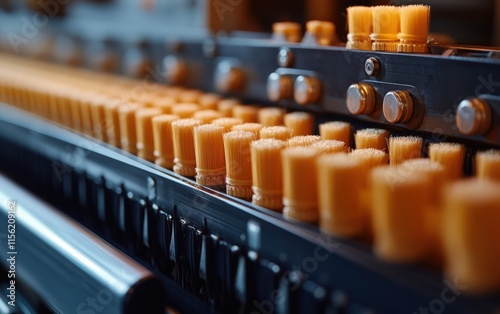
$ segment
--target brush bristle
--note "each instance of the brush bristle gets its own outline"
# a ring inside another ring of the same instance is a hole
[[[136,103],[126,103],[128,104],[121,105],[119,109],[119,117],[120,133],[121,141],[120,141],[122,149],[136,155],[137,150],[136,146],[137,140],[135,113],[139,109],[143,107]]]
[[[395,6],[376,6],[372,8],[373,24],[373,29],[372,40],[378,40],[380,39],[385,40],[397,40],[397,36],[399,32],[400,28],[400,8]]]
[[[233,117],[233,116],[232,112],[234,107],[237,106],[241,105],[240,101],[236,99],[223,99],[225,100],[220,100],[217,105],[217,110],[222,113],[223,117]]]
[[[390,165],[397,165],[408,159],[420,158],[421,156],[423,140],[422,138],[413,136],[404,136],[400,137],[390,137],[389,142],[389,147]]]
[[[226,171],[225,165],[224,146],[223,139],[224,127],[222,126],[211,124],[206,124],[204,125],[196,126],[194,129],[194,138],[196,162],[197,167],[196,170],[197,175],[196,178],[197,182],[202,185],[219,187],[224,185],[225,175]]]
[[[282,175],[281,152],[286,146],[284,141],[273,139],[261,139],[251,143],[252,174],[253,196],[252,200],[255,204],[271,209],[281,211],[283,206],[282,201],[283,186]]]
[[[169,114],[167,115],[161,115],[154,117],[152,121],[153,125],[154,139],[154,154],[156,158],[155,163],[160,166],[168,169],[172,169],[174,164],[173,162],[174,158],[173,142],[172,133],[172,129],[171,125],[173,121],[179,120],[179,116]]]
[[[333,140],[320,140],[318,141],[313,143],[309,146],[317,150],[319,154],[334,153],[341,153],[346,152],[346,147],[344,142],[343,141]]]
[[[233,117],[241,119],[244,123],[257,123],[258,119],[258,108],[257,108],[253,106],[243,105],[237,105],[232,108],[232,115]]]
[[[428,35],[429,30],[430,14],[430,6],[424,5],[409,5],[400,7],[400,31],[399,38],[403,40],[426,43]]]
[[[231,131],[223,135],[224,142],[224,146],[226,166],[226,172],[227,194],[240,198],[250,200],[252,196],[251,186],[252,184],[252,173],[250,149],[251,142],[257,139],[257,135],[253,132],[241,131]]]
[[[500,182],[500,150],[489,150],[485,151],[479,152],[476,155],[476,173],[477,177],[482,178],[487,178],[495,180]]]
[[[465,148],[463,145],[454,143],[433,143],[429,145],[429,156],[431,160],[438,162],[445,168],[446,176],[448,180],[457,180],[463,176],[463,166],[465,154]]]
[[[347,8],[348,31],[350,34],[354,34],[359,35],[364,37],[368,37],[371,33],[372,27],[372,8],[363,6],[353,6]]]
[[[293,130],[292,136],[309,135],[313,134],[314,126],[314,120],[313,116],[307,113],[303,112],[293,112],[285,115],[284,118],[284,123],[286,127]]]
[[[319,217],[318,209],[317,184],[317,177],[315,164],[315,160],[318,154],[315,149],[308,147],[291,147],[283,150],[281,155],[282,159],[284,191],[283,189],[284,217],[309,222],[316,222]]]
[[[327,232],[349,237],[361,235],[367,222],[367,214],[363,207],[361,196],[361,192],[364,185],[365,170],[361,162],[353,158],[346,154],[324,154],[317,159],[317,165],[320,223],[321,229]]]
[[[181,119],[185,119],[192,118],[195,112],[201,109],[200,108],[196,103],[180,103],[172,106],[171,110],[173,114],[178,115]]]
[[[222,114],[219,112],[215,110],[211,109],[206,109],[195,112],[193,115],[193,118],[202,121],[203,124],[211,123],[214,119],[222,118]]]
[[[223,126],[225,130],[225,132],[227,132],[231,131],[232,127],[243,123],[241,119],[230,117],[222,117],[224,118],[219,118],[212,121],[212,124]]]
[[[200,109],[205,110],[209,109],[213,110],[217,110],[217,106],[220,101],[221,101],[221,97],[216,94],[212,94],[208,93],[210,94],[204,94],[199,98],[198,102],[200,106]]]
[[[461,285],[465,285],[469,293],[495,293],[500,287],[500,274],[497,269],[500,264],[500,251],[497,246],[500,241],[500,234],[498,230],[498,223],[500,219],[500,184],[494,181],[475,178],[455,182],[445,191],[445,204],[443,220],[443,241],[447,264],[446,271],[448,278],[460,278]]]
[[[429,202],[429,177],[416,173],[401,180],[392,180],[398,176],[398,167],[383,166],[372,169],[370,181],[374,236],[375,244],[375,251],[382,259],[395,262],[417,262],[426,258],[431,250],[431,237],[427,219],[427,210]]]
[[[351,140],[352,128],[351,124],[346,122],[340,121],[330,121],[332,122],[327,122],[319,125],[319,130],[321,138],[327,140],[337,140],[345,142],[346,147],[350,147]]]
[[[154,161],[154,141],[152,121],[153,118],[162,114],[162,111],[158,108],[146,108],[144,109],[137,110],[136,115],[137,139],[137,143],[138,155],[139,157],[149,161]]]
[[[312,144],[321,140],[320,136],[314,135],[303,135],[301,136],[295,136],[291,138],[287,141],[287,147],[304,147],[309,146]]]
[[[172,122],[172,129],[174,148],[174,153],[175,157],[174,162],[175,164],[173,168],[175,172],[181,175],[189,177],[195,177],[196,158],[194,144],[194,138],[193,133],[195,127],[202,124],[201,120],[191,119],[180,119]]]
[[[259,134],[261,139],[270,138],[286,141],[291,138],[293,130],[283,126],[271,126],[269,127],[265,127],[261,129]]]
[[[184,90],[180,92],[178,96],[179,102],[184,103],[198,103],[198,101],[203,94],[203,92],[199,90]]]
[[[263,128],[263,125],[259,123],[244,123],[242,124],[241,124],[233,126],[231,130],[234,131],[246,131],[255,133],[257,136],[258,138],[260,130]]]
[[[363,129],[356,132],[354,136],[355,140],[355,145],[357,149],[372,148],[387,151],[387,144],[389,133],[387,130],[381,129],[367,128],[369,129]]]
[[[280,108],[276,108],[272,107],[270,108],[264,108],[260,109],[258,115],[259,119],[259,123],[263,125],[264,126],[280,126],[284,124],[284,110]]]

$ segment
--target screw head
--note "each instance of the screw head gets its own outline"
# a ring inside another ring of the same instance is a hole
[[[375,106],[375,93],[372,87],[365,83],[360,83],[358,84],[353,84],[349,87],[347,91],[346,102],[347,107],[350,113],[357,115],[364,114],[370,114],[373,110]]]
[[[408,122],[413,114],[413,101],[410,95],[407,91],[391,91],[386,94],[383,100],[383,113],[386,120],[391,123],[403,123]]]
[[[377,76],[379,72],[380,68],[380,64],[378,60],[372,56],[365,61],[365,71],[367,75],[372,76]]]
[[[294,58],[293,52],[290,49],[286,48],[281,48],[279,51],[277,59],[278,63],[279,66],[284,67],[288,67],[292,66]]]
[[[483,100],[476,98],[470,98],[462,101],[458,106],[455,118],[457,127],[460,132],[465,135],[482,135],[486,133],[489,129],[491,125],[491,111],[489,105]]]

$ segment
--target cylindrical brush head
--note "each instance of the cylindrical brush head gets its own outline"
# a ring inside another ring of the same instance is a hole
[[[389,149],[390,165],[397,165],[408,159],[420,158],[422,153],[422,149],[423,139],[419,137],[411,136],[403,136],[399,137],[390,137],[389,142]]]
[[[351,140],[352,128],[351,124],[346,122],[340,121],[333,121],[331,122],[327,122],[319,125],[319,129],[320,135],[322,139],[331,140],[338,140],[343,141],[346,145],[346,147],[350,147]]]
[[[287,141],[287,147],[304,147],[309,146],[321,140],[320,136],[314,135],[305,135],[301,136],[295,136],[291,138]]]
[[[479,152],[476,155],[476,173],[477,177],[482,178],[488,178],[493,180],[500,181],[500,150],[489,150],[485,151]]]
[[[293,130],[290,129],[284,126],[271,126],[269,127],[265,127],[260,130],[260,137],[261,139],[270,138],[286,141],[291,138]]]
[[[284,114],[285,114],[283,109],[274,107],[270,107],[268,108],[264,108],[260,109],[258,115],[259,119],[259,123],[263,125],[264,126],[280,126],[284,124]]]
[[[211,187],[225,192],[225,178],[226,170],[225,166],[224,147],[223,139],[224,127],[222,126],[211,124],[207,124],[203,125],[197,126],[194,129],[194,137],[196,161],[196,180],[198,184]]]
[[[356,131],[354,136],[355,140],[355,145],[357,149],[372,148],[387,151],[387,144],[389,136],[389,131],[382,129],[369,128]]]
[[[224,132],[228,132],[231,131],[232,127],[243,123],[241,119],[230,117],[222,117],[224,118],[219,118],[212,121],[212,125],[213,124],[219,125],[224,127]]]
[[[465,154],[465,148],[463,145],[454,143],[433,143],[429,145],[429,156],[431,160],[438,162],[444,167],[447,179],[451,181],[460,179],[463,175],[463,166]]]
[[[293,130],[292,136],[310,135],[313,134],[314,128],[314,119],[312,115],[304,112],[294,112],[284,115],[284,123],[286,127]]]
[[[172,129],[174,148],[174,164],[173,171],[181,175],[188,177],[194,177],[196,173],[195,169],[196,167],[196,158],[194,144],[194,127],[202,124],[201,120],[191,119],[180,119],[172,122]]]
[[[159,166],[169,169],[173,169],[174,163],[174,151],[173,147],[172,126],[171,127],[172,122],[179,119],[179,117],[175,115],[168,114],[164,115],[155,116],[152,121],[153,125],[154,141],[154,155],[156,158],[155,163]]]

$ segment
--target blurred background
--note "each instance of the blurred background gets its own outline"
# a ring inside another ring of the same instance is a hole
[[[434,0],[417,2],[410,0],[373,1],[329,0],[202,0],[0,0],[0,41],[5,42],[12,42],[13,33],[22,36],[16,40],[29,37],[36,31],[37,35],[49,32],[65,32],[76,39],[81,38],[111,41],[126,38],[132,41],[165,36],[201,36],[222,31],[234,31],[271,32],[272,23],[282,21],[292,21],[305,25],[306,21],[313,19],[332,21],[336,25],[339,38],[346,40],[346,7],[354,5],[376,5],[387,4],[400,5],[416,3],[431,4],[431,32],[438,38],[451,42],[470,45],[495,46],[500,45],[500,0]],[[41,48],[35,48],[42,36],[37,36],[37,40],[31,40],[31,50]]]

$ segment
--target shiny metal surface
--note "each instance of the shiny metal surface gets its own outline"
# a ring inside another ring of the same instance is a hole
[[[350,113],[357,115],[364,114],[370,114],[373,110],[375,106],[375,92],[373,88],[369,84],[363,83],[350,85],[347,91],[346,100],[346,104],[348,109]]]
[[[290,77],[285,75],[281,75],[274,72],[269,75],[267,82],[267,92],[269,100],[274,101],[279,101],[279,100],[291,98],[292,94],[292,81]]]
[[[318,79],[314,77],[310,76],[303,76],[301,75],[296,78],[294,85],[294,98],[297,103],[301,105],[305,105],[317,102],[320,97],[320,83]]]
[[[461,102],[460,103],[457,109],[455,119],[457,127],[460,132],[465,135],[482,135],[486,133],[491,126],[491,110],[487,102],[483,100],[476,98],[469,98],[471,99],[466,99]]]
[[[411,118],[413,114],[413,103],[412,99],[410,95],[407,91],[391,91],[386,94],[383,100],[383,113],[386,120],[391,123],[403,123],[408,122]]]

